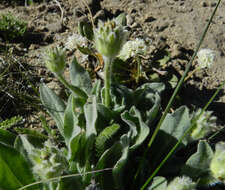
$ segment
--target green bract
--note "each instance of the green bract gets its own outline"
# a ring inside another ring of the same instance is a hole
[[[210,167],[210,169],[214,177],[219,180],[223,182],[225,182],[225,143],[223,142],[221,142],[216,144],[216,150],[211,162]]]
[[[94,30],[94,40],[96,48],[100,54],[101,54],[104,56],[113,58],[114,57],[119,53],[127,37],[127,32],[124,28],[124,27],[114,20],[110,21],[108,21],[104,23],[101,20],[98,24],[98,28]]]
[[[46,54],[45,55],[44,60],[46,64],[46,67],[52,72],[57,74],[61,74],[63,71],[65,67],[66,62],[65,61],[65,54],[64,50],[61,49],[56,47],[56,48],[46,50]]]

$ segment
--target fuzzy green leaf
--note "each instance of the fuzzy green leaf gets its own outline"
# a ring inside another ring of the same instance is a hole
[[[72,85],[80,88],[86,92],[88,94],[90,94],[92,89],[92,83],[90,77],[88,73],[77,61],[75,57],[74,58],[71,64],[70,65],[70,78]]]
[[[143,122],[142,117],[140,112],[137,108],[133,107],[132,107],[129,112],[125,112],[122,114],[121,115],[122,119],[129,125],[131,134],[132,145],[130,146],[130,150],[132,151],[136,149],[136,148],[142,144],[147,137],[150,131],[149,127]]]
[[[156,177],[155,178],[154,176],[153,181],[150,187],[146,189],[149,190],[166,190],[167,185],[167,181],[166,178],[159,176]]]
[[[120,142],[122,146],[122,154],[120,158],[115,165],[112,172],[115,185],[117,189],[125,189],[123,183],[124,172],[125,166],[128,160],[129,150],[129,145],[130,141],[127,135],[123,135],[120,140]]]
[[[27,184],[34,182],[33,176],[31,172],[30,168],[28,164],[25,160],[22,155],[13,148],[8,146],[1,143],[0,144],[0,189],[9,190],[14,190],[19,188]]]
[[[15,134],[12,133],[6,130],[2,129],[0,129],[0,143],[4,143],[2,144],[13,146],[14,142],[16,137]]]
[[[74,99],[72,95],[69,98],[66,109],[65,108],[64,119],[64,136],[66,144],[68,145],[71,139],[72,138],[76,136],[81,132],[81,128],[78,125],[78,119],[74,113],[74,109],[75,109],[73,105],[74,105]]]
[[[57,126],[62,136],[64,136],[64,134],[63,127],[64,127],[63,123],[64,117],[65,105],[63,101],[55,94],[55,92],[48,88],[46,85],[42,84],[40,87],[40,97],[43,105],[44,105],[48,112],[52,117],[56,123]]]
[[[190,125],[191,123],[191,119],[189,115],[188,108],[184,106],[183,106],[179,108],[173,113],[167,115],[160,129],[162,131],[174,138],[174,139],[179,140],[183,135]],[[170,142],[168,138],[166,141],[168,145],[169,144],[172,143],[172,139]],[[183,142],[183,144],[187,144],[187,140],[185,139],[181,142]]]
[[[96,170],[98,170],[108,168],[113,168],[118,160],[119,160],[122,154],[123,147],[119,141],[117,141],[114,145],[105,151],[102,155],[98,161],[96,166]],[[112,177],[112,172],[108,171],[110,172],[98,173],[96,174],[96,178],[97,182],[99,182],[102,187],[102,189],[112,190],[116,189],[114,187],[115,184],[113,180],[112,181],[113,175]]]
[[[137,88],[133,94],[133,101],[136,108],[142,112],[142,117],[145,122],[147,125],[151,125],[157,118],[160,107],[161,99],[159,95],[164,89],[165,88],[164,84],[160,83],[147,83]]]
[[[96,80],[94,84],[93,83],[93,87],[91,93],[92,94],[96,96],[96,98],[97,102],[101,102],[101,89],[102,89],[101,85],[101,81],[100,80]]]
[[[209,144],[205,141],[200,141],[198,145],[198,147],[197,152],[192,155],[187,161],[185,165],[182,169],[181,174],[184,175],[191,177],[192,179],[196,181],[200,179],[199,184],[204,185],[208,185],[209,183],[214,181],[211,176],[210,173],[210,163],[213,156],[213,152]]]
[[[97,136],[95,144],[97,155],[97,156],[101,156],[104,151],[106,150],[106,146],[107,142],[111,139],[113,135],[117,133],[117,132],[120,128],[121,127],[117,124],[114,124],[110,126],[105,128],[101,133]]]
[[[155,140],[153,143],[152,150],[152,154],[155,156],[150,158],[154,160],[154,165],[158,165],[163,158],[167,155],[169,151],[177,142],[183,135],[190,126],[191,120],[189,115],[188,108],[184,106],[183,106],[175,110],[172,114],[168,114],[163,122]],[[177,150],[181,147],[187,144],[187,139],[183,139],[183,140],[180,146]]]
[[[70,141],[68,149],[69,149],[68,159],[71,161],[77,161],[77,163],[80,163],[82,161],[83,164],[84,159],[85,145],[86,141],[85,140],[85,133],[83,132],[81,132]]]
[[[91,102],[89,103],[88,101],[84,106],[84,111],[86,122],[86,136],[87,138],[93,134],[95,135],[97,134],[96,129],[97,113],[97,107],[96,98],[95,97],[91,97]]]

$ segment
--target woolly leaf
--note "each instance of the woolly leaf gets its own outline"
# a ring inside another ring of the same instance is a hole
[[[2,144],[13,146],[16,136],[16,135],[6,130],[2,129],[0,129],[0,143],[4,143]]]
[[[97,113],[97,107],[96,98],[95,97],[91,97],[91,103],[87,102],[84,106],[84,111],[86,122],[86,136],[87,138],[93,134],[97,135],[96,129]]]
[[[211,160],[213,156],[213,152],[211,148],[207,142],[205,141],[200,141],[198,145],[198,147],[197,152],[192,155],[187,161],[184,167],[182,168],[181,173],[183,175],[189,176],[190,177],[194,180],[196,181],[200,179],[199,184],[204,185],[209,184],[211,180],[213,180],[210,174],[210,170],[209,168]]]
[[[0,189],[9,190],[14,190],[19,188],[27,184],[34,182],[34,179],[30,168],[28,164],[21,154],[18,152],[13,148],[8,146],[1,143],[0,144]]]
[[[74,58],[71,64],[70,65],[70,78],[72,85],[78,87],[83,90],[88,94],[90,94],[91,93],[92,85],[90,77],[88,73],[77,61],[75,57]]]
[[[130,150],[132,151],[136,149],[136,148],[142,144],[147,137],[150,131],[149,127],[143,122],[141,114],[139,110],[134,107],[132,107],[129,112],[125,112],[122,114],[121,115],[122,119],[129,125],[131,134],[132,145],[130,146]]]
[[[147,190],[166,190],[167,185],[167,181],[166,178],[159,176],[156,177],[155,178],[154,176],[153,181],[150,187],[147,188]]]
[[[130,141],[127,135],[123,135],[120,140],[120,142],[122,146],[122,154],[120,158],[115,165],[112,172],[114,181],[115,182],[115,186],[119,189],[124,189],[123,181],[124,173],[125,166],[128,160],[129,150],[129,145]]]
[[[153,143],[152,150],[152,154],[154,154],[154,157],[150,158],[154,160],[155,165],[159,164],[160,161],[167,155],[169,151],[177,142],[183,135],[186,131],[190,125],[191,120],[189,115],[188,108],[184,106],[182,106],[176,110],[171,114],[167,114],[167,115],[163,122],[155,140]],[[183,139],[182,143],[180,145],[177,150],[183,146],[187,144],[187,139]]]
[[[63,122],[64,118],[64,114],[65,106],[64,102],[55,94],[55,92],[48,88],[46,85],[42,84],[40,87],[40,98],[42,102],[43,106],[44,105],[48,112],[52,117],[56,123],[57,126],[62,136],[64,136],[63,128],[64,126]]]
[[[110,126],[105,128],[101,133],[97,136],[95,144],[97,155],[97,156],[101,156],[104,151],[105,151],[107,143],[112,137],[113,135],[117,133],[117,132],[120,128],[121,127],[117,124],[114,124]]]
[[[73,107],[74,102],[73,101],[74,99],[72,95],[69,98],[66,109],[64,115],[64,135],[67,146],[72,138],[78,135],[81,131],[80,127],[78,125],[78,119],[75,115],[73,109],[74,111],[74,105]]]

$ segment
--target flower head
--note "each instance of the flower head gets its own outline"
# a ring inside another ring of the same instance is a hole
[[[211,162],[210,165],[210,169],[212,173],[213,176],[220,181],[225,182],[225,142],[220,142],[216,144],[215,152]]]
[[[56,47],[57,48],[49,49],[48,49],[45,55],[44,60],[48,69],[54,73],[58,74],[63,72],[64,69],[66,64],[65,57],[65,51],[61,49]]]
[[[210,68],[213,63],[215,60],[216,55],[215,51],[214,51],[210,49],[202,49],[198,52],[197,57],[198,55],[198,61],[200,68]]]
[[[138,55],[146,55],[147,51],[147,46],[144,41],[143,39],[136,38],[135,40],[131,41],[127,41],[124,45],[118,57],[124,61],[125,61],[130,58],[133,57],[137,56]]]
[[[192,131],[190,135],[193,140],[197,140],[203,138],[209,134],[212,130],[212,129],[216,124],[216,117],[214,116],[212,116],[212,111],[204,111],[202,115],[198,118]],[[201,114],[202,109],[198,109],[193,115],[193,119],[194,119],[199,116],[200,112]]]
[[[123,26],[115,19],[116,20],[108,21],[104,23],[101,20],[98,24],[98,28],[94,30],[94,40],[96,48],[100,54],[104,55],[102,56],[113,58],[118,55],[126,39],[127,35],[127,30],[124,29],[124,26]]]
[[[69,36],[65,45],[65,48],[72,51],[72,50],[76,49],[77,45],[82,46],[80,47],[84,47],[87,46],[88,42],[86,38],[79,34],[75,33],[73,35]]]
[[[180,177],[177,177],[171,181],[167,187],[167,189],[165,190],[195,190],[196,188],[196,183],[191,180],[191,178],[184,176]]]

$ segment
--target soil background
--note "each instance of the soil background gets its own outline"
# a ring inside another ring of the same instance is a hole
[[[182,74],[183,71],[198,43],[209,18],[215,8],[217,1],[213,0],[197,1],[199,0],[86,0],[87,3],[91,10],[94,19],[96,24],[98,19],[106,20],[114,17],[125,11],[127,17],[128,25],[131,31],[130,39],[138,38],[149,39],[151,42],[149,54],[154,54],[158,50],[167,47],[171,54],[171,60],[168,64],[172,65]],[[25,20],[28,24],[28,30],[24,39],[5,43],[4,39],[0,38],[0,45],[13,48],[13,56],[18,59],[22,56],[28,65],[37,67],[33,71],[36,76],[41,76],[36,80],[52,82],[54,77],[45,69],[42,57],[46,47],[52,46],[54,47],[59,45],[64,47],[68,37],[77,31],[77,26],[78,22],[88,17],[89,13],[88,9],[81,0],[66,0],[35,2],[32,5],[24,6],[24,1],[19,1],[22,3],[11,3],[11,1],[4,1],[0,0],[0,14],[11,12],[17,18]],[[181,93],[184,97],[187,104],[198,104],[198,106],[203,106],[216,89],[225,79],[225,2],[222,1],[214,18],[208,33],[201,48],[208,48],[216,51],[217,57],[216,61],[212,67],[196,73],[188,82],[185,88],[183,88]],[[221,121],[224,126],[225,116],[225,97],[224,89],[210,108],[214,111]],[[74,54],[68,54],[70,58]],[[33,77],[34,73],[30,73]],[[7,109],[7,104],[4,108]]]

